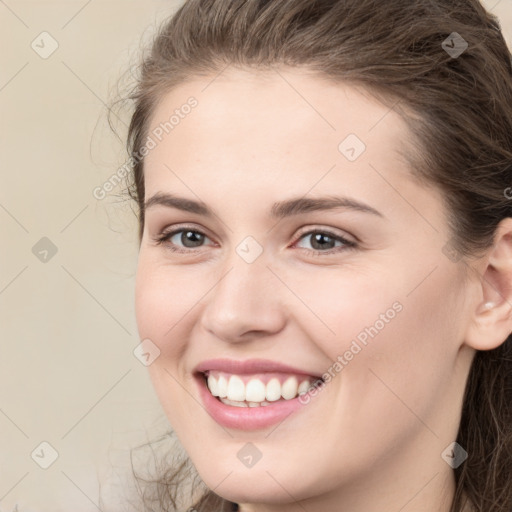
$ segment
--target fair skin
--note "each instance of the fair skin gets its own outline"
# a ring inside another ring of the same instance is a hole
[[[398,150],[408,139],[407,127],[396,113],[353,86],[331,84],[298,71],[281,69],[279,73],[255,74],[232,69],[215,78],[197,78],[170,91],[159,103],[150,123],[154,129],[193,95],[199,104],[145,157],[145,199],[162,192],[205,203],[215,214],[212,218],[157,204],[147,209],[136,278],[136,316],[141,340],[149,337],[162,353],[149,367],[151,379],[166,415],[206,485],[225,498],[238,503],[242,512],[448,512],[455,487],[453,470],[440,455],[457,437],[464,386],[475,349],[488,350],[500,345],[511,330],[511,218],[501,223],[495,247],[469,265],[449,259],[442,250],[450,236],[440,192],[417,185]],[[265,358],[322,374],[348,350],[353,340],[397,302],[403,307],[315,398],[274,427],[250,431],[223,428],[205,411],[191,371],[202,360],[222,357],[238,360]],[[269,215],[273,203],[295,197],[318,197],[329,195],[346,196],[373,207],[380,215],[347,208],[306,212],[276,220]],[[183,224],[206,235],[201,246],[185,245],[179,233],[171,238],[182,253],[170,251],[171,241],[154,243],[161,233]],[[367,148],[355,161],[349,161],[337,148],[349,133],[358,135]],[[314,228],[356,242],[354,249],[337,242],[322,249],[308,233]],[[260,256],[249,265],[235,249],[249,235],[264,249]],[[263,455],[256,465],[247,468],[236,455],[250,441]],[[485,302],[494,302],[490,309],[481,308]]]

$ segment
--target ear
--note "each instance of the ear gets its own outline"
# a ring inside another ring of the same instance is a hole
[[[508,217],[502,220],[496,229],[493,247],[489,249],[479,266],[480,281],[477,285],[478,298],[476,306],[471,314],[471,321],[466,332],[465,343],[477,350],[490,350],[502,345],[512,331],[512,218]]]

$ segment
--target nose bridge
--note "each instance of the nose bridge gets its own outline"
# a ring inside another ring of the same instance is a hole
[[[267,267],[267,259],[264,253],[260,253],[255,259],[247,257],[251,250],[240,252],[240,246],[226,259],[217,282],[205,298],[206,305],[202,313],[202,320],[203,326],[217,337],[229,341],[237,341],[251,332],[265,333],[270,334],[278,331],[282,328],[285,317],[285,313],[279,304],[279,295],[276,291],[277,284],[275,277]],[[241,247],[247,249],[242,242]]]

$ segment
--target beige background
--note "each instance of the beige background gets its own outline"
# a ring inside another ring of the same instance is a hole
[[[123,146],[109,131],[104,106],[115,94],[116,80],[135,60],[141,44],[150,36],[157,22],[174,10],[182,1],[102,0],[32,1],[0,0],[0,30],[2,41],[0,76],[0,224],[3,246],[0,256],[0,326],[2,339],[0,363],[0,512],[11,512],[17,503],[19,512],[100,511],[98,479],[102,482],[103,511],[130,510],[127,506],[116,508],[118,498],[130,492],[122,474],[129,467],[128,448],[151,438],[168,427],[144,366],[132,354],[139,341],[135,322],[133,294],[137,256],[136,223],[128,201],[117,195],[123,190],[119,186],[104,200],[96,200],[93,194],[124,162]],[[507,40],[512,46],[512,0],[490,0],[483,3],[500,17]],[[58,458],[45,470],[38,465],[51,460],[51,450],[41,442],[48,442],[58,453]],[[58,251],[53,255],[47,251],[43,237],[48,238]],[[59,46],[47,59],[40,56],[55,44]],[[123,120],[117,124],[123,134]]]

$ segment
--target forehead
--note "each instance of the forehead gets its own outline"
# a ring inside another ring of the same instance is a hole
[[[152,116],[147,136],[155,140],[144,164],[145,200],[159,192],[178,192],[189,197],[198,196],[219,211],[223,206],[231,208],[236,202],[245,204],[243,211],[250,215],[268,208],[268,204],[294,196],[336,193],[354,197],[400,219],[421,215],[427,217],[434,208],[444,215],[434,221],[438,226],[445,222],[444,202],[438,188],[417,182],[403,153],[410,148],[410,134],[404,119],[389,106],[382,104],[363,88],[345,83],[333,83],[294,69],[259,73],[236,70],[187,82],[175,88],[162,97]]]
[[[390,116],[387,125],[394,124],[398,130],[404,128],[402,119],[387,106],[379,102],[362,87],[347,83],[333,83],[304,71],[292,69],[259,72],[255,71],[227,70],[217,76],[194,79],[179,85],[162,97],[158,103],[152,118],[151,128],[165,121],[191,97],[197,99],[198,105],[192,112],[205,129],[222,127],[222,132],[236,131],[241,126],[248,128],[263,122],[269,131],[274,126],[293,128],[304,127],[304,131],[319,131],[323,134],[338,132],[338,136],[348,129],[363,135],[374,130],[383,118]],[[289,120],[300,121],[299,125],[290,125]]]
[[[260,175],[271,166],[273,173],[284,171],[292,162],[296,173],[297,166],[307,169],[324,165],[327,160],[331,162],[327,169],[337,161],[346,171],[363,167],[353,158],[361,154],[363,161],[385,161],[397,166],[401,157],[399,153],[408,137],[407,129],[402,118],[388,107],[380,103],[363,89],[347,84],[334,84],[295,69],[259,72],[235,70],[224,71],[221,75],[193,80],[180,85],[169,92],[158,102],[149,125],[148,136],[153,138],[156,145],[145,158],[146,169],[152,169],[165,163],[186,166],[188,170],[207,158],[209,166],[213,164],[232,173],[258,165]]]

